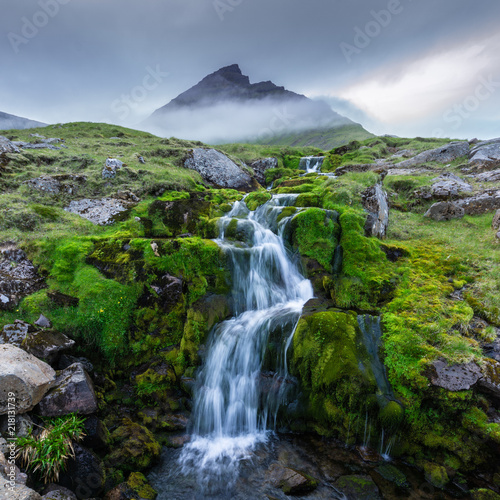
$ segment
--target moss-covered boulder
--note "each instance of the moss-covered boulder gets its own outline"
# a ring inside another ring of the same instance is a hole
[[[155,500],[158,494],[151,486],[148,482],[146,477],[141,472],[132,472],[129,476],[126,482],[121,483],[106,494],[105,500]]]
[[[272,195],[266,191],[256,191],[251,193],[245,198],[245,202],[249,210],[253,211],[271,199]]]
[[[133,422],[128,418],[123,418],[121,425],[110,435],[110,443],[113,451],[106,458],[106,462],[109,467],[118,468],[123,471],[142,471],[148,468],[160,457],[161,447],[152,434],[147,428]]]

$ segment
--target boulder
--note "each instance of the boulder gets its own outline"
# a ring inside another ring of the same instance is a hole
[[[431,384],[453,392],[457,391],[468,390],[478,382],[482,375],[480,367],[475,362],[459,365],[450,365],[445,361],[440,359],[433,362],[428,374]]]
[[[275,463],[270,466],[268,473],[270,482],[274,487],[279,488],[287,495],[303,495],[309,493],[317,488],[318,482],[310,476],[302,472]]]
[[[475,176],[475,179],[480,182],[496,182],[500,181],[500,169],[497,170],[491,171],[490,171],[479,174]]]
[[[499,231],[500,229],[500,209],[498,210],[497,210],[493,218],[492,225],[493,229],[497,231]]]
[[[5,153],[19,153],[20,151],[18,147],[12,142],[4,136],[0,136],[0,154]]]
[[[425,151],[408,160],[403,161],[397,164],[397,168],[404,168],[417,166],[428,162],[449,163],[460,157],[467,155],[469,152],[469,143],[465,141],[460,142],[453,142],[435,149]]]
[[[71,491],[69,489],[57,484],[51,483],[45,488],[44,488],[43,492],[42,500],[77,500],[77,496]]]
[[[97,225],[112,225],[120,214],[127,211],[132,205],[130,203],[112,198],[103,198],[101,199],[84,199],[70,202],[69,206],[64,209],[69,212],[77,214]]]
[[[8,413],[9,409],[14,409],[11,405],[12,402],[17,413],[24,413],[32,409],[44,396],[49,389],[54,385],[56,377],[55,371],[47,364],[41,361],[35,357],[12,345],[5,344],[0,346],[0,415]],[[15,393],[14,402],[12,399],[11,393]]]
[[[54,384],[54,388],[49,392],[45,396],[40,402],[38,406],[38,412],[43,416],[54,416],[65,415],[71,413],[76,413],[86,415],[96,412],[98,407],[97,400],[94,390],[93,384],[89,376],[80,363],[75,363],[59,373]]]
[[[469,154],[469,167],[472,167],[476,170],[491,170],[499,165],[500,165],[500,138],[496,138],[494,139],[477,143],[471,150]]]
[[[249,165],[253,170],[255,179],[262,185],[265,185],[265,174],[266,170],[278,167],[278,159],[271,157],[252,161]]]
[[[22,298],[39,290],[46,286],[43,278],[38,275],[37,271],[32,262],[28,260],[26,254],[20,249],[9,243],[5,243],[0,246],[0,309],[8,310],[16,306]]]
[[[470,215],[476,215],[499,209],[500,209],[500,190],[496,191],[486,192],[481,193],[476,196],[456,201],[456,204],[464,209],[465,214]]]
[[[5,478],[0,475],[0,500],[41,500],[42,498],[40,494],[29,488],[23,484],[18,483],[12,484]]]
[[[387,192],[382,189],[382,185],[379,183],[361,193],[362,202],[363,206],[368,213],[368,217],[365,224],[365,234],[368,236],[373,236],[381,239],[385,238],[389,221],[389,209]]]
[[[433,179],[434,183],[431,188],[431,191],[434,197],[443,199],[447,199],[453,196],[457,196],[461,192],[472,192],[473,190],[472,186],[464,181],[459,177],[451,173],[445,173],[437,178]]]
[[[0,344],[9,344],[14,345],[37,357],[45,360],[49,363],[54,362],[61,352],[68,350],[76,343],[61,333],[49,330],[39,330],[27,323],[17,319],[14,324],[6,325],[0,333]]]
[[[26,181],[26,184],[33,189],[51,194],[57,194],[62,193],[73,194],[77,191],[78,187],[85,183],[87,179],[84,175],[68,174],[66,175],[45,175]]]
[[[65,471],[60,474],[59,484],[69,489],[75,493],[78,499],[88,499],[92,497],[101,498],[101,494],[104,487],[105,478],[105,474],[102,462],[94,453],[79,444],[75,443],[73,444],[75,455],[67,461]]]
[[[235,189],[248,192],[256,189],[258,185],[254,180],[235,163],[222,153],[213,149],[194,148],[185,162],[184,167],[197,171],[205,181],[218,187]]]
[[[454,202],[440,202],[433,204],[425,214],[424,217],[429,217],[437,221],[444,221],[463,217],[465,213],[464,208],[458,205]]]
[[[117,170],[122,168],[123,164],[120,160],[111,158],[108,158],[106,161],[102,171],[102,177],[103,179],[107,179],[114,178],[116,175]]]

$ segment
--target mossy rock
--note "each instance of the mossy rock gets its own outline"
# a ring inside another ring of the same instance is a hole
[[[155,439],[152,433],[146,428],[138,424],[133,422],[128,418],[123,418],[121,426],[116,429],[111,435],[110,439],[113,450],[106,458],[106,463],[111,466],[119,468],[124,471],[142,471],[150,467],[159,458],[161,451],[161,446]]]
[[[434,486],[438,488],[444,488],[448,484],[450,480],[445,467],[431,462],[425,462],[424,465],[425,477],[428,482]]]
[[[389,464],[385,464],[376,468],[376,471],[385,479],[390,482],[394,484],[399,488],[405,489],[410,487],[407,478],[403,472],[393,465]]]
[[[145,500],[155,500],[158,494],[151,486],[148,482],[146,477],[142,473],[138,472],[134,472],[130,474],[130,475],[126,483],[129,488],[135,492],[138,497]]]
[[[249,210],[253,211],[271,199],[272,195],[266,191],[256,191],[251,193],[245,198],[245,202]]]
[[[321,201],[320,196],[312,193],[301,193],[297,198],[295,205],[297,207],[321,207]]]
[[[493,491],[489,489],[487,489],[481,488],[483,489],[478,489],[471,492],[471,499],[474,500],[500,500],[500,495]]]
[[[399,403],[395,401],[389,401],[386,405],[381,408],[379,412],[379,419],[384,429],[391,430],[395,430],[400,426],[404,419],[404,414],[405,414],[403,406]]]
[[[381,499],[377,485],[373,481],[370,476],[358,475],[350,475],[346,476],[341,476],[336,482],[334,486],[350,499],[363,500],[379,500]]]

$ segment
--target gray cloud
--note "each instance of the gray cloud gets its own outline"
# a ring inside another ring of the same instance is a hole
[[[0,75],[0,110],[46,122],[89,120],[123,121],[113,109],[113,103],[140,87],[149,68],[159,67],[168,75],[143,97],[132,102],[126,124],[138,123],[150,113],[218,68],[237,62],[252,81],[270,80],[291,90],[309,95],[327,95],[334,99],[345,89],[377,77],[388,82],[403,81],[409,64],[427,54],[453,48],[494,30],[500,11],[500,4],[495,0],[476,2],[462,0],[293,0],[116,0],[3,0],[0,22],[0,50],[2,54],[2,71]],[[436,118],[429,112],[428,119],[420,118],[411,126],[395,121],[383,122],[382,128],[388,132],[426,135],[426,129],[436,128]],[[478,136],[497,122],[481,109],[464,122],[461,127],[478,128]],[[374,26],[375,14],[391,9],[399,11],[378,31]],[[28,24],[38,22],[37,33],[23,42],[12,40],[26,32],[26,19]],[[377,35],[368,37],[368,43],[361,49],[355,45],[355,34],[368,31]],[[347,61],[341,43],[354,46],[357,50]],[[44,22],[42,5],[59,11]],[[379,120],[363,108],[367,128]],[[497,100],[496,94],[489,103],[490,111]],[[481,70],[486,74],[497,70],[492,67]],[[445,122],[441,127],[447,132],[451,124]],[[352,105],[362,107],[351,99]]]

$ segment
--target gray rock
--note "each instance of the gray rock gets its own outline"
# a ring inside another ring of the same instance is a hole
[[[474,176],[477,181],[482,182],[495,182],[500,181],[500,169],[490,171],[478,174]]]
[[[41,500],[42,498],[40,494],[22,484],[16,483],[13,485],[6,479],[0,476],[0,500]]]
[[[196,148],[192,150],[191,156],[185,162],[185,167],[197,171],[204,180],[220,188],[229,188],[244,191],[250,191],[256,188],[255,181],[235,163],[225,155],[213,149]]]
[[[424,217],[429,217],[437,221],[444,221],[458,218],[462,218],[465,214],[465,210],[454,202],[439,202],[434,204],[433,204],[425,214]]]
[[[9,243],[0,245],[0,310],[6,310],[11,309],[17,305],[22,298],[35,292],[45,287],[45,282],[38,274],[35,267],[27,258],[26,254],[14,245]]]
[[[499,229],[500,231],[500,209],[498,210],[497,210],[493,218],[492,225],[493,229],[498,231]]]
[[[62,149],[53,145],[64,141],[58,138],[49,138],[47,139],[43,138],[38,142],[32,143],[21,141],[14,141],[15,145],[23,149],[44,149],[58,150]]]
[[[40,314],[40,317],[36,320],[34,324],[39,327],[42,328],[50,328],[53,326],[52,325],[49,319],[47,318],[42,314]]]
[[[69,206],[64,209],[69,212],[75,213],[97,225],[109,225],[114,223],[117,216],[123,212],[125,212],[130,208],[131,204],[123,201],[112,198],[103,198],[101,199],[85,199],[70,202]]]
[[[25,437],[29,435],[31,430],[34,426],[34,424],[29,415],[25,414],[16,414],[15,419],[14,425],[15,429],[15,435],[19,437]],[[10,438],[8,431],[11,426],[12,428],[12,423],[9,424],[9,420],[7,415],[5,415],[0,417],[0,433],[7,434]]]
[[[117,170],[122,168],[123,164],[120,160],[111,158],[108,158],[105,163],[104,167],[102,171],[102,177],[103,179],[114,178],[116,175]]]
[[[382,189],[382,185],[379,183],[361,193],[363,207],[368,211],[368,217],[365,226],[365,234],[368,236],[373,236],[381,239],[385,238],[389,221],[389,214],[388,197],[387,193]]]
[[[434,182],[431,188],[431,191],[434,197],[443,199],[447,199],[453,196],[457,196],[461,192],[472,192],[473,190],[472,186],[457,176],[451,173],[446,173],[433,180]]]
[[[484,362],[482,377],[478,384],[481,389],[499,399],[500,399],[500,362],[491,358],[487,358]]]
[[[14,405],[17,413],[24,413],[32,409],[36,404],[40,402],[46,393],[55,383],[55,372],[50,366],[15,346],[5,344],[0,346],[0,414],[6,414],[11,407],[9,404],[10,392],[15,394],[15,400]]]
[[[68,174],[66,175],[45,175],[26,181],[26,184],[33,189],[51,194],[57,194],[62,193],[73,194],[77,191],[79,186],[83,185],[88,180],[84,175]]]
[[[38,410],[41,416],[54,416],[65,415],[71,413],[77,413],[87,415],[97,411],[97,399],[94,390],[93,384],[89,376],[80,363],[75,363],[62,371],[58,375],[52,390],[48,392],[38,405]]]
[[[43,359],[49,363],[55,361],[59,354],[71,348],[76,343],[63,334],[58,332],[43,329],[39,330],[33,327],[29,324],[20,320],[16,320],[14,324],[5,325],[0,334],[0,344],[11,344],[24,350],[35,357]]]
[[[270,158],[265,158],[253,161],[248,165],[253,169],[255,178],[261,185],[265,185],[265,174],[266,170],[278,167],[278,160],[272,157]]]
[[[436,360],[432,365],[429,374],[429,378],[432,385],[444,388],[450,391],[458,391],[467,390],[474,386],[482,376],[481,369],[477,364],[473,362],[461,365],[448,365],[446,361],[442,360]]]
[[[500,138],[490,140],[477,143],[471,150],[469,156],[469,167],[472,167],[477,170],[490,170],[500,164]]]
[[[428,150],[423,152],[408,160],[403,161],[397,164],[397,168],[403,168],[412,167],[429,162],[449,163],[460,157],[467,155],[469,152],[469,143],[465,141],[461,142],[453,142],[438,148],[432,150]]]
[[[77,500],[77,496],[69,489],[57,484],[51,483],[45,488],[44,488],[43,492],[42,500]]]
[[[18,147],[8,139],[4,136],[0,136],[0,154],[3,153],[19,153],[20,151]]]
[[[495,210],[500,209],[500,189],[499,191],[483,192],[473,197],[457,200],[455,203],[464,209],[465,214],[470,215],[476,215],[486,213]]]

